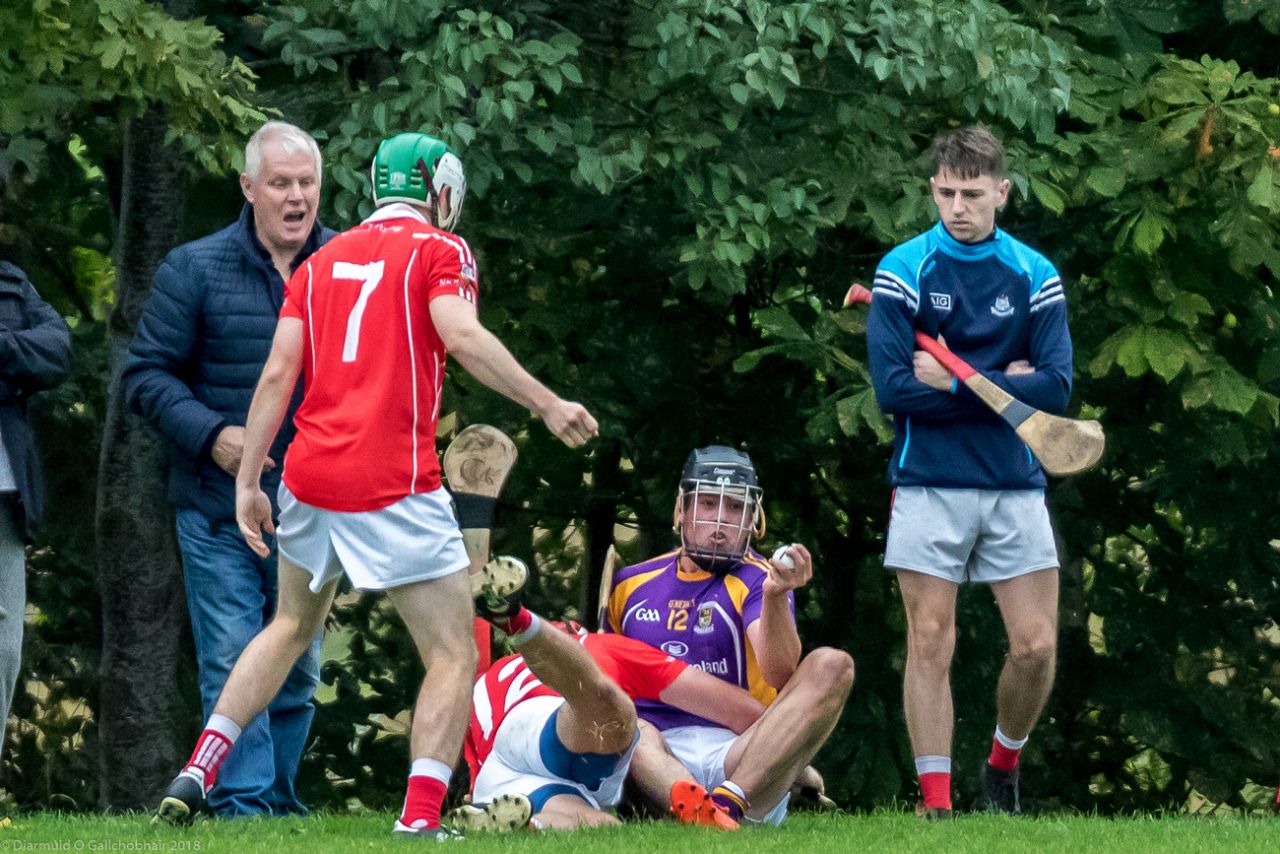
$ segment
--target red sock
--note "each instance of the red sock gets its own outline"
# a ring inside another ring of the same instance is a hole
[[[513,637],[522,633],[532,625],[533,614],[526,607],[521,606],[518,613],[510,617],[493,619],[493,624],[508,636]]]
[[[417,775],[408,777],[408,784],[404,806],[400,820],[404,826],[416,829],[439,827],[442,803],[447,791],[447,785],[440,780],[426,776]]]
[[[931,772],[919,774],[919,780],[925,807],[930,809],[939,808],[952,809],[951,786],[951,774],[947,772]]]
[[[988,760],[989,765],[999,770],[1007,772],[1014,770],[1019,762],[1021,748],[1013,749],[1005,746],[997,739],[993,739],[992,748]]]
[[[473,630],[478,653],[477,677],[485,674],[492,662],[491,639],[491,628],[488,622],[478,617],[474,619]]]
[[[206,793],[213,788],[219,769],[232,747],[232,741],[223,734],[212,729],[205,729],[198,739],[194,751],[183,770],[198,770],[203,779],[204,789]]]

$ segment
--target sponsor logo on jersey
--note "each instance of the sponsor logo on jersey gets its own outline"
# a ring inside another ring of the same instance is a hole
[[[697,622],[694,628],[694,632],[698,634],[706,634],[714,631],[713,618],[713,610],[711,604],[704,604],[699,608]]]
[[[717,661],[700,661],[692,665],[706,672],[714,675],[729,676],[729,666],[726,658],[722,658]]]
[[[687,654],[689,650],[688,646],[683,642],[671,640],[665,642],[660,645],[660,649],[672,656],[679,658]]]
[[[943,293],[930,293],[931,302],[934,308],[940,311],[950,311],[952,307],[952,295]]]
[[[1014,309],[1010,303],[1008,296],[1002,293],[995,301],[991,308],[991,313],[998,317],[1009,317],[1014,313]]]

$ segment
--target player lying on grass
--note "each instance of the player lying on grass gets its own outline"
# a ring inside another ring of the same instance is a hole
[[[639,736],[634,698],[659,700],[710,719],[736,732],[743,732],[759,717],[764,707],[747,692],[688,665],[643,642],[617,635],[571,634],[538,617],[520,604],[519,595],[528,570],[513,558],[498,558],[488,564],[475,610],[508,635],[519,654],[497,660],[474,687],[472,714],[466,740],[466,756],[472,771],[472,806],[453,811],[454,823],[466,829],[508,829],[528,823],[538,829],[563,829],[614,824],[619,821],[604,810],[617,804]],[[669,787],[670,809],[679,821],[732,829],[738,826],[695,782],[682,778]]]

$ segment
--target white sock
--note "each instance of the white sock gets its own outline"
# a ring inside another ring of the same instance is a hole
[[[510,637],[512,644],[516,646],[522,645],[535,636],[540,631],[541,625],[541,621],[537,614],[530,613],[531,619],[529,627],[522,632]]]
[[[413,760],[409,776],[423,776],[435,779],[441,782],[447,787],[451,781],[452,769],[440,761],[424,757]]]
[[[1003,733],[998,724],[994,736],[996,741],[1009,750],[1021,750],[1028,741],[1029,735],[1021,739],[1012,739]]]
[[[951,773],[951,758],[947,756],[933,755],[915,756],[915,765],[918,776],[927,773]]]
[[[242,732],[242,728],[232,720],[226,716],[214,713],[206,724],[205,729],[214,731],[225,737],[230,743],[234,744]]]

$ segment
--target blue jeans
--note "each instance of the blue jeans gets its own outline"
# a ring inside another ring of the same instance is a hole
[[[204,720],[207,721],[240,653],[273,616],[277,603],[276,550],[271,537],[272,554],[264,560],[248,548],[234,521],[215,523],[197,509],[178,508],[177,533],[183,560],[187,603],[196,647]],[[295,664],[271,705],[246,726],[219,772],[216,785],[209,794],[209,805],[218,817],[307,812],[297,796],[294,783],[314,712],[312,699],[319,680],[319,664],[322,632],[318,632],[311,646]]]
[[[20,675],[26,600],[25,563],[25,545],[23,536],[16,525],[13,492],[0,492],[0,608],[5,613],[0,619],[0,747],[4,742],[4,735],[12,702]]]

